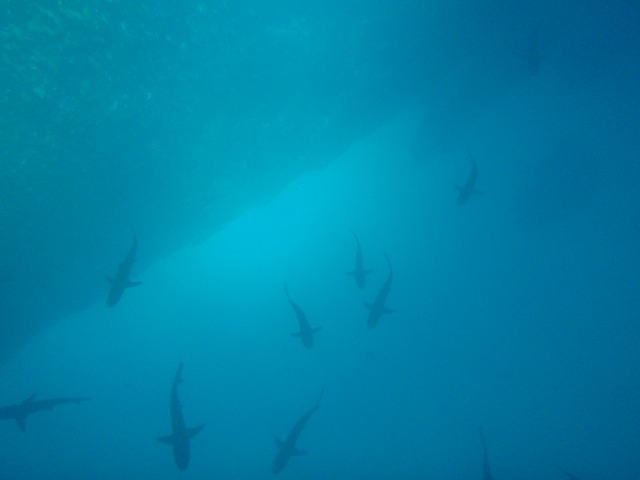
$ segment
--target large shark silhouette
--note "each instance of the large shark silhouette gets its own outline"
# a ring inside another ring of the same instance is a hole
[[[365,302],[365,307],[369,309],[369,312],[367,324],[369,328],[375,327],[383,314],[389,314],[394,312],[394,310],[387,308],[385,305],[387,297],[390,291],[391,285],[393,278],[393,270],[389,258],[385,252],[385,257],[389,267],[389,274],[386,280],[380,289],[373,303],[372,304]]]
[[[128,252],[122,262],[120,262],[118,270],[114,278],[107,277],[107,281],[110,283],[110,287],[107,298],[107,303],[108,307],[114,307],[119,301],[122,295],[127,288],[138,286],[142,282],[133,282],[129,280],[129,276],[136,257],[138,242],[134,232],[133,240]]]
[[[300,337],[305,348],[310,349],[313,347],[314,341],[314,334],[318,332],[323,327],[312,328],[309,323],[302,309],[295,303],[291,299],[288,288],[286,281],[284,285],[285,292],[289,303],[295,312],[299,325],[299,333],[293,333],[292,336]]]
[[[275,474],[280,473],[284,468],[292,456],[299,456],[306,455],[307,452],[297,449],[296,444],[299,436],[309,419],[319,408],[320,401],[322,397],[323,391],[321,391],[320,395],[315,405],[304,414],[295,424],[284,441],[275,436],[274,439],[279,449],[274,460],[272,471]]]
[[[78,404],[91,400],[88,398],[82,397],[57,398],[41,400],[35,400],[35,393],[20,404],[0,407],[0,419],[11,419],[15,420],[19,429],[23,432],[26,430],[26,418],[32,414],[40,411],[51,410],[58,405],[67,404]]]
[[[356,241],[357,246],[356,253],[355,266],[354,270],[347,274],[353,276],[359,289],[364,289],[366,282],[366,275],[370,274],[374,269],[365,269],[363,265],[362,251],[360,242],[358,238],[353,230],[349,229],[354,237]]]
[[[204,424],[194,428],[187,428],[185,424],[182,412],[182,407],[178,395],[178,386],[183,381],[181,376],[182,372],[183,364],[180,362],[171,388],[170,401],[170,412],[172,427],[172,434],[167,436],[156,437],[159,442],[172,445],[173,449],[174,459],[178,469],[184,471],[188,466],[190,459],[190,439],[199,433],[204,428]]]

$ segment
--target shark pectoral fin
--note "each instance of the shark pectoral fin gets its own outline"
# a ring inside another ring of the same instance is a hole
[[[169,435],[167,436],[163,436],[157,437],[157,441],[161,443],[172,445],[174,443],[174,439],[173,435]]]
[[[294,449],[291,454],[293,456],[302,456],[307,455],[308,452],[306,451],[295,449]]]
[[[371,310],[373,306],[371,306],[373,305],[367,302],[364,302],[365,309],[366,308],[370,310]]]
[[[126,287],[129,288],[138,286],[142,284],[143,283],[139,281],[137,282],[128,281]]]
[[[383,307],[382,313],[385,314],[390,314],[395,313],[396,310],[395,309],[391,309],[386,307]]]
[[[284,443],[281,439],[276,436],[274,436],[274,441],[280,450],[281,449],[282,449],[284,445]]]
[[[188,431],[188,437],[191,438],[192,438],[202,431],[202,430],[205,426],[204,424],[193,428],[190,428],[186,431]]]

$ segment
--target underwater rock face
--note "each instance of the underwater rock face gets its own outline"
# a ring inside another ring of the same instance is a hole
[[[298,175],[328,163],[357,139],[386,121],[413,94],[406,86],[386,81],[389,58],[375,59],[376,44],[368,44],[373,14],[336,3],[331,8],[283,10],[260,4],[202,3],[176,5],[90,1],[78,7],[62,2],[44,6],[36,2],[9,2],[0,29],[0,65],[6,73],[0,86],[0,140],[4,156],[0,166],[0,314],[5,325],[0,340],[0,361],[46,324],[86,307],[106,294],[105,275],[112,275],[127,244],[131,225],[141,240],[136,274],[156,259],[190,242],[202,240],[247,208],[271,197]],[[414,68],[410,57],[401,66],[394,60],[394,72],[401,75]],[[354,69],[356,51],[363,60]]]

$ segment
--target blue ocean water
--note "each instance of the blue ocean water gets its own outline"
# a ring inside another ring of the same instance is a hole
[[[293,479],[637,479],[640,475],[640,273],[639,146],[640,13],[632,2],[416,2],[193,2],[95,2],[10,2],[3,9],[3,114],[2,263],[1,291],[4,336],[0,381],[0,479],[270,478],[278,446],[310,411],[295,445],[305,455],[292,455],[278,477]],[[186,427],[206,426],[190,440],[189,468],[179,471],[170,446],[156,441],[177,429],[169,404],[177,391]],[[131,244],[132,229],[139,243],[129,279],[142,285],[126,289],[116,306],[108,308],[105,275],[113,276]],[[86,397],[89,401],[59,405],[27,416],[25,432],[16,427],[15,410],[32,402]],[[317,332],[310,350],[294,335],[300,326],[283,286]],[[367,326],[368,311],[390,275],[394,276],[378,324]],[[373,269],[361,290],[352,277],[357,245],[352,232],[359,238],[365,268]],[[472,186],[470,197],[459,206],[457,187]],[[171,384],[181,363],[183,383]],[[487,443],[485,466],[480,428]]]

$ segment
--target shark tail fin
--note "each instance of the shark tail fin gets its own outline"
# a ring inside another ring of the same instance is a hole
[[[205,426],[204,424],[203,424],[196,427],[187,429],[188,437],[191,438],[192,438],[202,431]]]
[[[129,224],[132,234],[132,236],[133,240],[137,242],[137,237],[136,232],[130,220]]]
[[[291,302],[291,300],[290,296],[287,282],[286,281],[283,283],[286,295],[288,301]]]
[[[484,434],[482,427],[479,427],[479,431],[481,439],[483,450],[483,480],[493,480],[489,460],[486,442]]]
[[[130,288],[138,286],[142,284],[142,282],[140,281],[128,281],[126,285],[126,288]]]
[[[388,256],[385,251],[384,254],[384,255],[386,259],[389,269],[389,270],[392,274],[393,268],[392,270],[392,265]]]
[[[178,385],[182,383],[183,381],[182,374],[183,366],[183,362],[180,362],[177,369],[174,379],[174,385]]]

